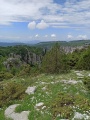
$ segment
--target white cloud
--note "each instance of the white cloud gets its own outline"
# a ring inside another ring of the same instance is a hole
[[[29,23],[28,26],[29,29],[33,29],[37,28],[40,29],[44,29],[48,27],[49,25],[48,24],[43,21],[45,20],[41,20],[41,22],[36,24],[36,22],[34,21]]]
[[[42,12],[45,7],[47,8],[47,6],[51,5],[51,4],[53,0],[44,0],[46,1],[39,0],[39,2],[36,0],[7,0],[9,1],[5,0],[0,0],[0,24],[4,24],[5,22],[5,24],[11,22],[21,22],[25,21],[26,22],[32,20],[36,20],[41,19],[43,12]],[[53,4],[52,5],[53,7]]]
[[[77,38],[79,39],[83,39],[83,40],[87,39],[87,35],[78,35]]]
[[[81,26],[84,26],[84,28],[90,28],[90,0],[65,0],[67,1],[61,4],[58,4],[54,2],[54,0],[20,0],[0,0],[0,24],[3,25],[3,24],[8,25],[13,22],[20,22],[39,21],[43,19],[44,20],[37,24],[37,28],[42,29],[46,28],[47,26],[48,25],[53,26],[52,24],[50,25],[50,23],[54,22],[55,23],[61,23],[65,25],[66,24],[68,25],[69,23],[69,27],[72,27],[77,26],[78,29],[78,26],[81,30],[82,29]],[[32,25],[29,27],[32,29],[36,26]],[[57,27],[59,26],[54,24],[55,27]],[[62,25],[60,28],[64,28]]]
[[[53,38],[56,38],[56,34],[51,34],[52,39]]]
[[[36,27],[36,22],[34,20],[32,23],[31,21],[28,25],[28,28],[31,29],[35,29]]]
[[[40,36],[37,34],[36,33],[35,38],[38,38]]]
[[[73,37],[73,36],[69,34],[67,37],[68,39],[72,39]]]
[[[40,20],[42,21],[36,25],[38,26],[35,26],[39,29],[44,29],[48,27],[48,25],[45,21],[44,23],[44,20]]]

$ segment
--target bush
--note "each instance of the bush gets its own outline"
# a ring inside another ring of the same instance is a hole
[[[90,46],[88,49],[84,51],[82,55],[81,55],[79,60],[76,65],[76,68],[83,70],[90,70]]]
[[[23,98],[25,94],[25,87],[22,85],[17,83],[11,82],[12,83],[8,83],[2,87],[1,85],[0,94],[0,107],[4,107],[2,106],[10,104],[14,101],[12,100],[19,100],[23,99]]]
[[[29,64],[26,64],[22,65],[20,69],[22,69],[18,72],[18,76],[25,76],[30,74],[31,66]]]
[[[89,77],[85,77],[83,81],[84,84],[89,91],[90,91],[90,77],[88,76]]]
[[[90,103],[89,99],[86,98],[80,95],[72,95],[68,93],[65,93],[61,92],[56,96],[55,100],[54,98],[51,104],[51,109],[53,114],[53,118],[56,119],[59,114],[60,118],[65,119],[71,119],[72,115],[73,117],[74,110],[78,111],[79,110],[83,112],[84,111],[88,111],[90,107]],[[77,109],[77,105],[78,107],[80,109]],[[73,107],[74,105],[74,109]]]
[[[11,73],[7,72],[0,72],[0,81],[3,81],[5,79],[9,79],[13,77],[13,75]]]

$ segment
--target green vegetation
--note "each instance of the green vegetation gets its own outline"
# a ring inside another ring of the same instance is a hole
[[[56,74],[52,75],[51,73],[51,75],[41,74],[35,77],[16,78],[14,78],[8,81],[9,87],[5,88],[6,91],[7,88],[8,92],[5,93],[10,96],[10,100],[9,98],[7,98],[3,105],[6,106],[12,105],[16,103],[20,104],[21,105],[16,108],[16,112],[29,111],[31,111],[29,115],[29,120],[31,119],[34,120],[34,119],[41,120],[41,118],[44,120],[50,120],[54,119],[56,120],[63,119],[67,119],[67,118],[71,120],[73,118],[75,111],[80,113],[82,114],[86,114],[90,116],[90,95],[83,83],[81,81],[76,74],[75,71],[71,71],[70,73],[57,75]],[[37,87],[35,93],[30,95],[26,95],[24,91],[25,91],[28,86],[35,86]],[[36,107],[35,107],[37,103],[43,102],[45,104],[37,109],[39,110],[37,110]],[[87,76],[88,75],[90,71],[82,71],[81,73],[85,76]],[[74,80],[78,83],[75,84],[71,83],[70,85],[69,81],[70,79]],[[2,81],[3,88],[4,87],[5,87],[6,81]],[[2,109],[1,110],[2,116],[5,109],[5,107]],[[66,80],[67,82],[68,83],[64,83],[63,80]],[[12,94],[13,92],[13,89],[15,89],[14,94]],[[9,84],[12,84],[12,87],[10,87],[11,85]],[[12,92],[10,92],[11,90]],[[4,118],[3,120],[5,120]],[[7,101],[8,100],[10,101]]]
[[[86,77],[85,77],[83,81],[84,84],[89,91],[90,93],[90,76]]]
[[[78,95],[73,95],[69,93],[60,92],[57,96],[53,101],[51,106],[53,114],[53,117],[54,119],[58,117],[64,119],[62,118],[71,119],[69,118],[73,117],[74,113],[74,110],[81,112],[86,111],[88,111],[90,107],[90,101],[86,98],[82,97],[84,96]],[[77,109],[77,105],[78,107],[80,109]]]
[[[7,79],[13,78],[13,75],[11,73],[7,72],[0,72],[0,81],[2,81],[6,79],[9,80]]]
[[[86,49],[79,50],[75,50],[74,52],[66,54],[61,48],[59,44],[56,44],[45,53],[44,52],[41,48],[37,47],[24,46],[4,47],[6,48],[2,47],[0,49],[0,118],[3,120],[9,120],[5,118],[4,113],[5,109],[11,105],[16,104],[21,104],[16,108],[15,112],[30,111],[29,117],[28,115],[29,120],[54,120],[67,119],[72,120],[74,117],[76,112],[81,113],[79,114],[85,115],[83,119],[89,120],[90,118],[90,46]],[[34,94],[29,95],[25,93],[25,90],[30,86],[36,86],[36,89]],[[43,103],[43,105],[38,107],[36,105],[39,103]],[[88,118],[85,117],[86,115]]]
[[[54,45],[56,45],[54,44],[58,42],[60,44],[58,45],[65,46],[72,46],[70,47],[82,46],[86,44],[86,43],[90,43],[90,40],[75,40],[73,41],[67,41],[69,42],[65,41],[53,41],[45,42],[41,42],[37,44],[34,45],[37,47],[43,47],[41,48],[46,47],[52,47]]]
[[[83,52],[80,58],[79,59],[78,63],[77,64],[77,68],[81,69],[84,70],[82,69],[86,70],[90,70],[90,46],[87,50],[83,51]]]
[[[44,72],[49,73],[60,73],[69,71],[69,67],[67,63],[68,61],[67,57],[63,50],[61,49],[60,48],[59,44],[57,44],[59,43],[55,44],[53,48],[48,52],[46,54],[43,58],[42,63],[42,68]]]
[[[25,89],[24,85],[15,83],[16,82],[10,82],[5,85],[5,84],[0,85],[0,107],[4,107],[3,106],[12,104],[13,101],[22,99],[24,97],[25,93]]]

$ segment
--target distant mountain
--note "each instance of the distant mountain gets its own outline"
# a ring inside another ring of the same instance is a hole
[[[35,44],[35,46],[40,47],[49,47],[53,46],[56,42],[58,42],[58,44],[60,44],[62,46],[73,46],[71,47],[78,46],[82,46],[86,44],[90,44],[90,40],[75,40],[73,41],[67,41],[69,42],[66,41],[54,41],[42,42]]]
[[[47,47],[51,47],[52,46],[57,42],[62,46],[82,46],[89,43],[90,45],[90,40],[81,40],[67,41],[69,42],[65,41],[51,41],[45,42],[41,42],[34,40],[36,41],[31,42],[21,43],[17,43],[11,42],[13,43],[5,42],[0,42],[0,46],[6,47],[9,46],[24,45],[34,46],[39,47],[43,47],[41,48],[45,47],[43,48]]]
[[[23,43],[14,43],[4,42],[0,42],[0,46],[4,47],[11,46],[22,45],[26,45]]]

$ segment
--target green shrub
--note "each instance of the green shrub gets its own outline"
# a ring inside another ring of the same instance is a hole
[[[22,65],[20,69],[21,69],[19,73],[18,72],[18,76],[25,76],[30,74],[30,72],[31,68],[29,64],[26,64]]]
[[[83,81],[84,84],[89,91],[90,91],[90,77],[88,76],[89,77],[85,77]]]
[[[12,82],[10,83],[6,83],[8,84],[4,85],[2,89],[0,89],[0,107],[4,107],[2,106],[10,104],[14,101],[12,100],[19,100],[23,99],[23,98],[25,94],[25,87],[23,85],[16,83]]]
[[[80,57],[79,60],[76,65],[76,68],[83,70],[90,70],[90,47],[84,51],[83,52]]]
[[[0,72],[0,81],[3,81],[5,79],[9,79],[13,77],[13,75],[11,73],[7,72]]]
[[[61,92],[56,96],[55,100],[54,98],[51,104],[51,109],[53,116],[54,119],[56,119],[59,114],[60,116],[60,118],[65,119],[71,119],[72,115],[73,117],[74,110],[79,111],[80,110],[80,112],[87,111],[88,111],[90,107],[90,103],[89,99],[85,98],[84,96],[78,95],[72,95],[68,93],[65,93]],[[77,105],[78,107],[79,109],[77,109]]]

